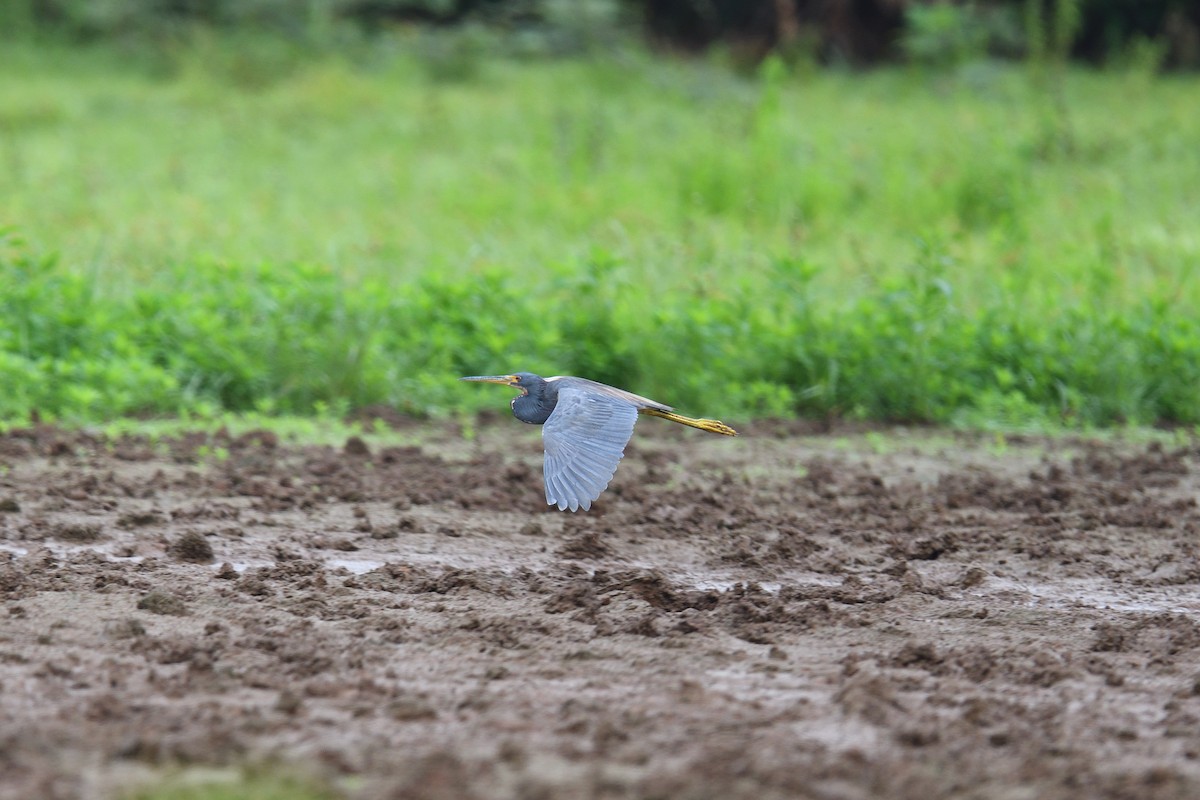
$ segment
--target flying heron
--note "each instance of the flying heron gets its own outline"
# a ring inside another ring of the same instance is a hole
[[[691,418],[675,413],[672,407],[617,388],[583,378],[566,376],[543,378],[533,373],[522,372],[508,375],[462,377],[463,381],[496,383],[519,389],[521,393],[510,401],[514,416],[523,422],[543,425],[545,497],[548,505],[556,505],[561,510],[588,510],[593,502],[608,486],[623,455],[639,414],[647,414],[722,435],[737,436],[736,431],[718,420]]]

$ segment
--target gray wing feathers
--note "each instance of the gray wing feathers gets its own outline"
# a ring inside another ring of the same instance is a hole
[[[661,410],[672,411],[672,407],[633,393],[592,380],[571,376],[559,376],[546,379],[550,381],[560,382],[560,392],[570,387],[601,394],[629,403],[638,408],[652,408]]]
[[[542,428],[545,451],[544,474],[547,505],[556,505],[561,510],[589,509],[591,504],[604,490],[612,479],[637,420],[637,406],[622,398],[592,391],[587,386],[565,385],[559,391],[556,407]]]

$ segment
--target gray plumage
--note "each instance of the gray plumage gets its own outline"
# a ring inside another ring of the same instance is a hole
[[[625,447],[632,435],[638,414],[638,407],[627,400],[578,386],[559,386],[556,406],[544,424],[542,433],[545,452],[544,471],[546,502],[563,510],[589,509],[592,503],[608,486],[624,453]]]

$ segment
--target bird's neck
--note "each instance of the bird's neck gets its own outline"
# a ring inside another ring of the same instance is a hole
[[[554,409],[557,398],[557,390],[552,383],[543,382],[529,388],[528,394],[523,394],[513,399],[511,404],[514,416],[521,421],[532,424],[544,424]]]

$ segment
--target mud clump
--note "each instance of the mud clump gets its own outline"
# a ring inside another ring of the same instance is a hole
[[[94,523],[69,523],[56,526],[52,531],[52,535],[59,540],[74,543],[88,543],[97,541],[102,537],[103,529],[101,525]]]
[[[143,512],[130,512],[119,517],[117,521],[118,526],[125,529],[130,529],[160,524],[165,521],[162,515],[153,511],[145,511]]]
[[[596,531],[586,531],[563,544],[556,552],[562,558],[581,560],[599,559],[612,553],[612,548],[608,546]]]
[[[265,597],[272,594],[272,589],[263,578],[255,575],[245,575],[236,583],[238,590],[252,596],[261,597]]]
[[[257,449],[267,451],[272,451],[278,448],[280,443],[278,435],[272,431],[263,429],[255,429],[242,434],[231,442],[231,449],[240,450]]]
[[[105,629],[107,634],[114,639],[130,639],[140,637],[146,634],[145,628],[141,621],[134,618],[129,618],[112,622],[107,625]]]
[[[180,561],[196,563],[211,563],[214,558],[214,551],[206,536],[196,531],[188,531],[176,538],[169,546],[168,551],[173,558]]]
[[[186,604],[180,598],[161,591],[152,591],[138,601],[137,608],[158,615],[182,616],[187,614]]]
[[[988,573],[977,566],[971,566],[956,580],[955,585],[961,588],[972,588],[980,586],[984,584],[988,577]]]
[[[911,542],[897,542],[894,546],[893,551],[894,555],[912,560],[935,560],[958,549],[957,537],[950,533],[942,533],[934,536],[920,538]]]

